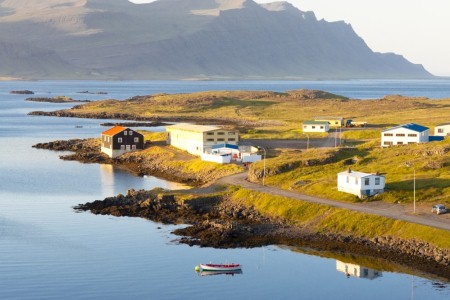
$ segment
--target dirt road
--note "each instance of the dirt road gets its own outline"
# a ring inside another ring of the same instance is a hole
[[[450,214],[442,215],[437,216],[428,212],[423,208],[417,211],[418,213],[414,215],[410,206],[405,206],[397,204],[389,204],[381,202],[374,202],[358,204],[342,202],[332,200],[285,190],[269,186],[265,186],[247,181],[247,172],[238,174],[222,178],[217,183],[236,185],[252,190],[289,198],[299,200],[326,205],[333,207],[347,209],[365,213],[378,215],[390,218],[433,227],[448,230],[450,230]]]

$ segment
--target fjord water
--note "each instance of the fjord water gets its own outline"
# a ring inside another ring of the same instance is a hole
[[[29,111],[62,109],[73,105],[25,102],[26,95],[11,95],[8,91],[29,89],[35,92],[35,97],[49,97],[64,95],[77,99],[96,100],[106,98],[124,99],[137,95],[188,92],[207,90],[264,90],[283,91],[301,88],[320,89],[350,97],[364,99],[382,97],[387,94],[398,94],[436,98],[448,97],[450,93],[450,81],[363,81],[333,82],[189,82],[139,81],[107,82],[69,81],[0,82],[0,299],[200,299],[204,298],[225,299],[450,299],[450,286],[445,279],[430,279],[430,275],[421,275],[393,264],[365,259],[366,268],[378,270],[378,276],[366,276],[372,279],[353,276],[359,261],[347,256],[330,254],[322,257],[275,246],[252,249],[216,249],[192,247],[178,244],[171,232],[175,227],[135,218],[120,218],[74,212],[72,206],[124,192],[129,188],[148,189],[158,186],[169,189],[187,188],[182,185],[151,177],[141,178],[109,165],[85,164],[63,161],[58,158],[61,153],[31,148],[32,144],[60,139],[95,137],[105,128],[100,127],[101,120],[37,117],[26,116]],[[196,264],[210,262],[238,262],[243,264],[243,274],[230,275],[200,276],[193,271]],[[340,271],[336,259],[349,263],[349,277]],[[76,93],[85,90],[92,92],[108,92],[108,95]]]

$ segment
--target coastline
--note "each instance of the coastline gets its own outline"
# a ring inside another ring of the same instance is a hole
[[[188,224],[192,226],[176,230],[172,233],[181,236],[178,241],[192,246],[223,248],[250,247],[258,247],[271,244],[312,247],[320,250],[346,252],[358,255],[366,255],[393,260],[428,273],[436,274],[450,279],[450,249],[436,247],[430,243],[413,239],[404,239],[389,235],[372,238],[341,232],[329,232],[314,228],[313,223],[307,220],[300,225],[293,223],[282,217],[275,217],[258,210],[254,205],[242,203],[237,204],[230,200],[235,193],[228,191],[223,192],[224,187],[212,184],[219,178],[208,178],[192,177],[192,174],[171,170],[165,156],[161,159],[144,162],[145,156],[129,153],[118,159],[111,159],[99,152],[99,139],[77,140],[59,141],[34,145],[35,148],[59,151],[74,151],[74,154],[64,155],[61,159],[78,161],[86,163],[105,163],[121,165],[138,175],[149,174],[199,187],[183,192],[168,192],[158,189],[154,191],[128,191],[126,196],[120,195],[91,203],[81,204],[74,209],[88,211],[96,214],[106,214],[117,216],[139,217],[170,224]],[[207,183],[208,187],[198,188]],[[214,192],[223,189],[220,193]]]
[[[180,191],[175,193],[158,189],[147,191],[128,190],[127,194],[78,205],[74,209],[81,211],[89,211],[95,214],[132,217],[139,217],[166,224],[187,224],[187,227],[176,229],[172,233],[179,236],[178,242],[192,246],[222,248],[248,248],[259,247],[273,244],[278,245],[313,248],[317,251],[330,251],[375,257],[393,261],[418,270],[445,278],[450,278],[450,251],[446,249],[440,249],[430,244],[419,241],[401,239],[390,236],[383,236],[375,238],[368,238],[331,232],[319,232],[312,230],[309,221],[300,226],[295,226],[285,219],[263,214],[253,207],[246,206],[241,202],[233,201],[233,188],[224,192],[208,194],[193,193]]]

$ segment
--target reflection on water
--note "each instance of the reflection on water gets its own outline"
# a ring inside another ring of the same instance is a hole
[[[213,271],[203,270],[197,273],[199,274],[197,275],[201,276],[205,276],[220,275],[224,275],[233,276],[237,274],[243,274],[242,270],[228,271]]]
[[[114,190],[115,184],[113,166],[109,164],[101,164],[100,167],[100,172],[101,184],[102,194],[105,195],[114,195]]]
[[[119,167],[108,164],[103,164],[99,166],[102,196],[107,197],[113,196],[119,193],[124,193],[129,189],[133,189],[137,190],[142,189],[151,189],[157,187],[170,190],[190,189],[190,187],[184,184],[168,181],[151,176],[145,176],[137,180],[135,176],[130,176],[130,173]]]
[[[343,273],[348,277],[352,276],[355,277],[369,279],[374,279],[382,276],[382,272],[377,270],[372,269],[359,265],[350,263],[346,263],[338,260],[336,260],[336,270]]]

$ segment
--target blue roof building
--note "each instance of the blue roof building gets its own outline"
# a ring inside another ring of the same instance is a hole
[[[394,145],[414,144],[421,143],[429,142],[429,128],[424,126],[413,123],[406,124],[390,128],[382,131],[381,134],[381,147],[388,147]]]

